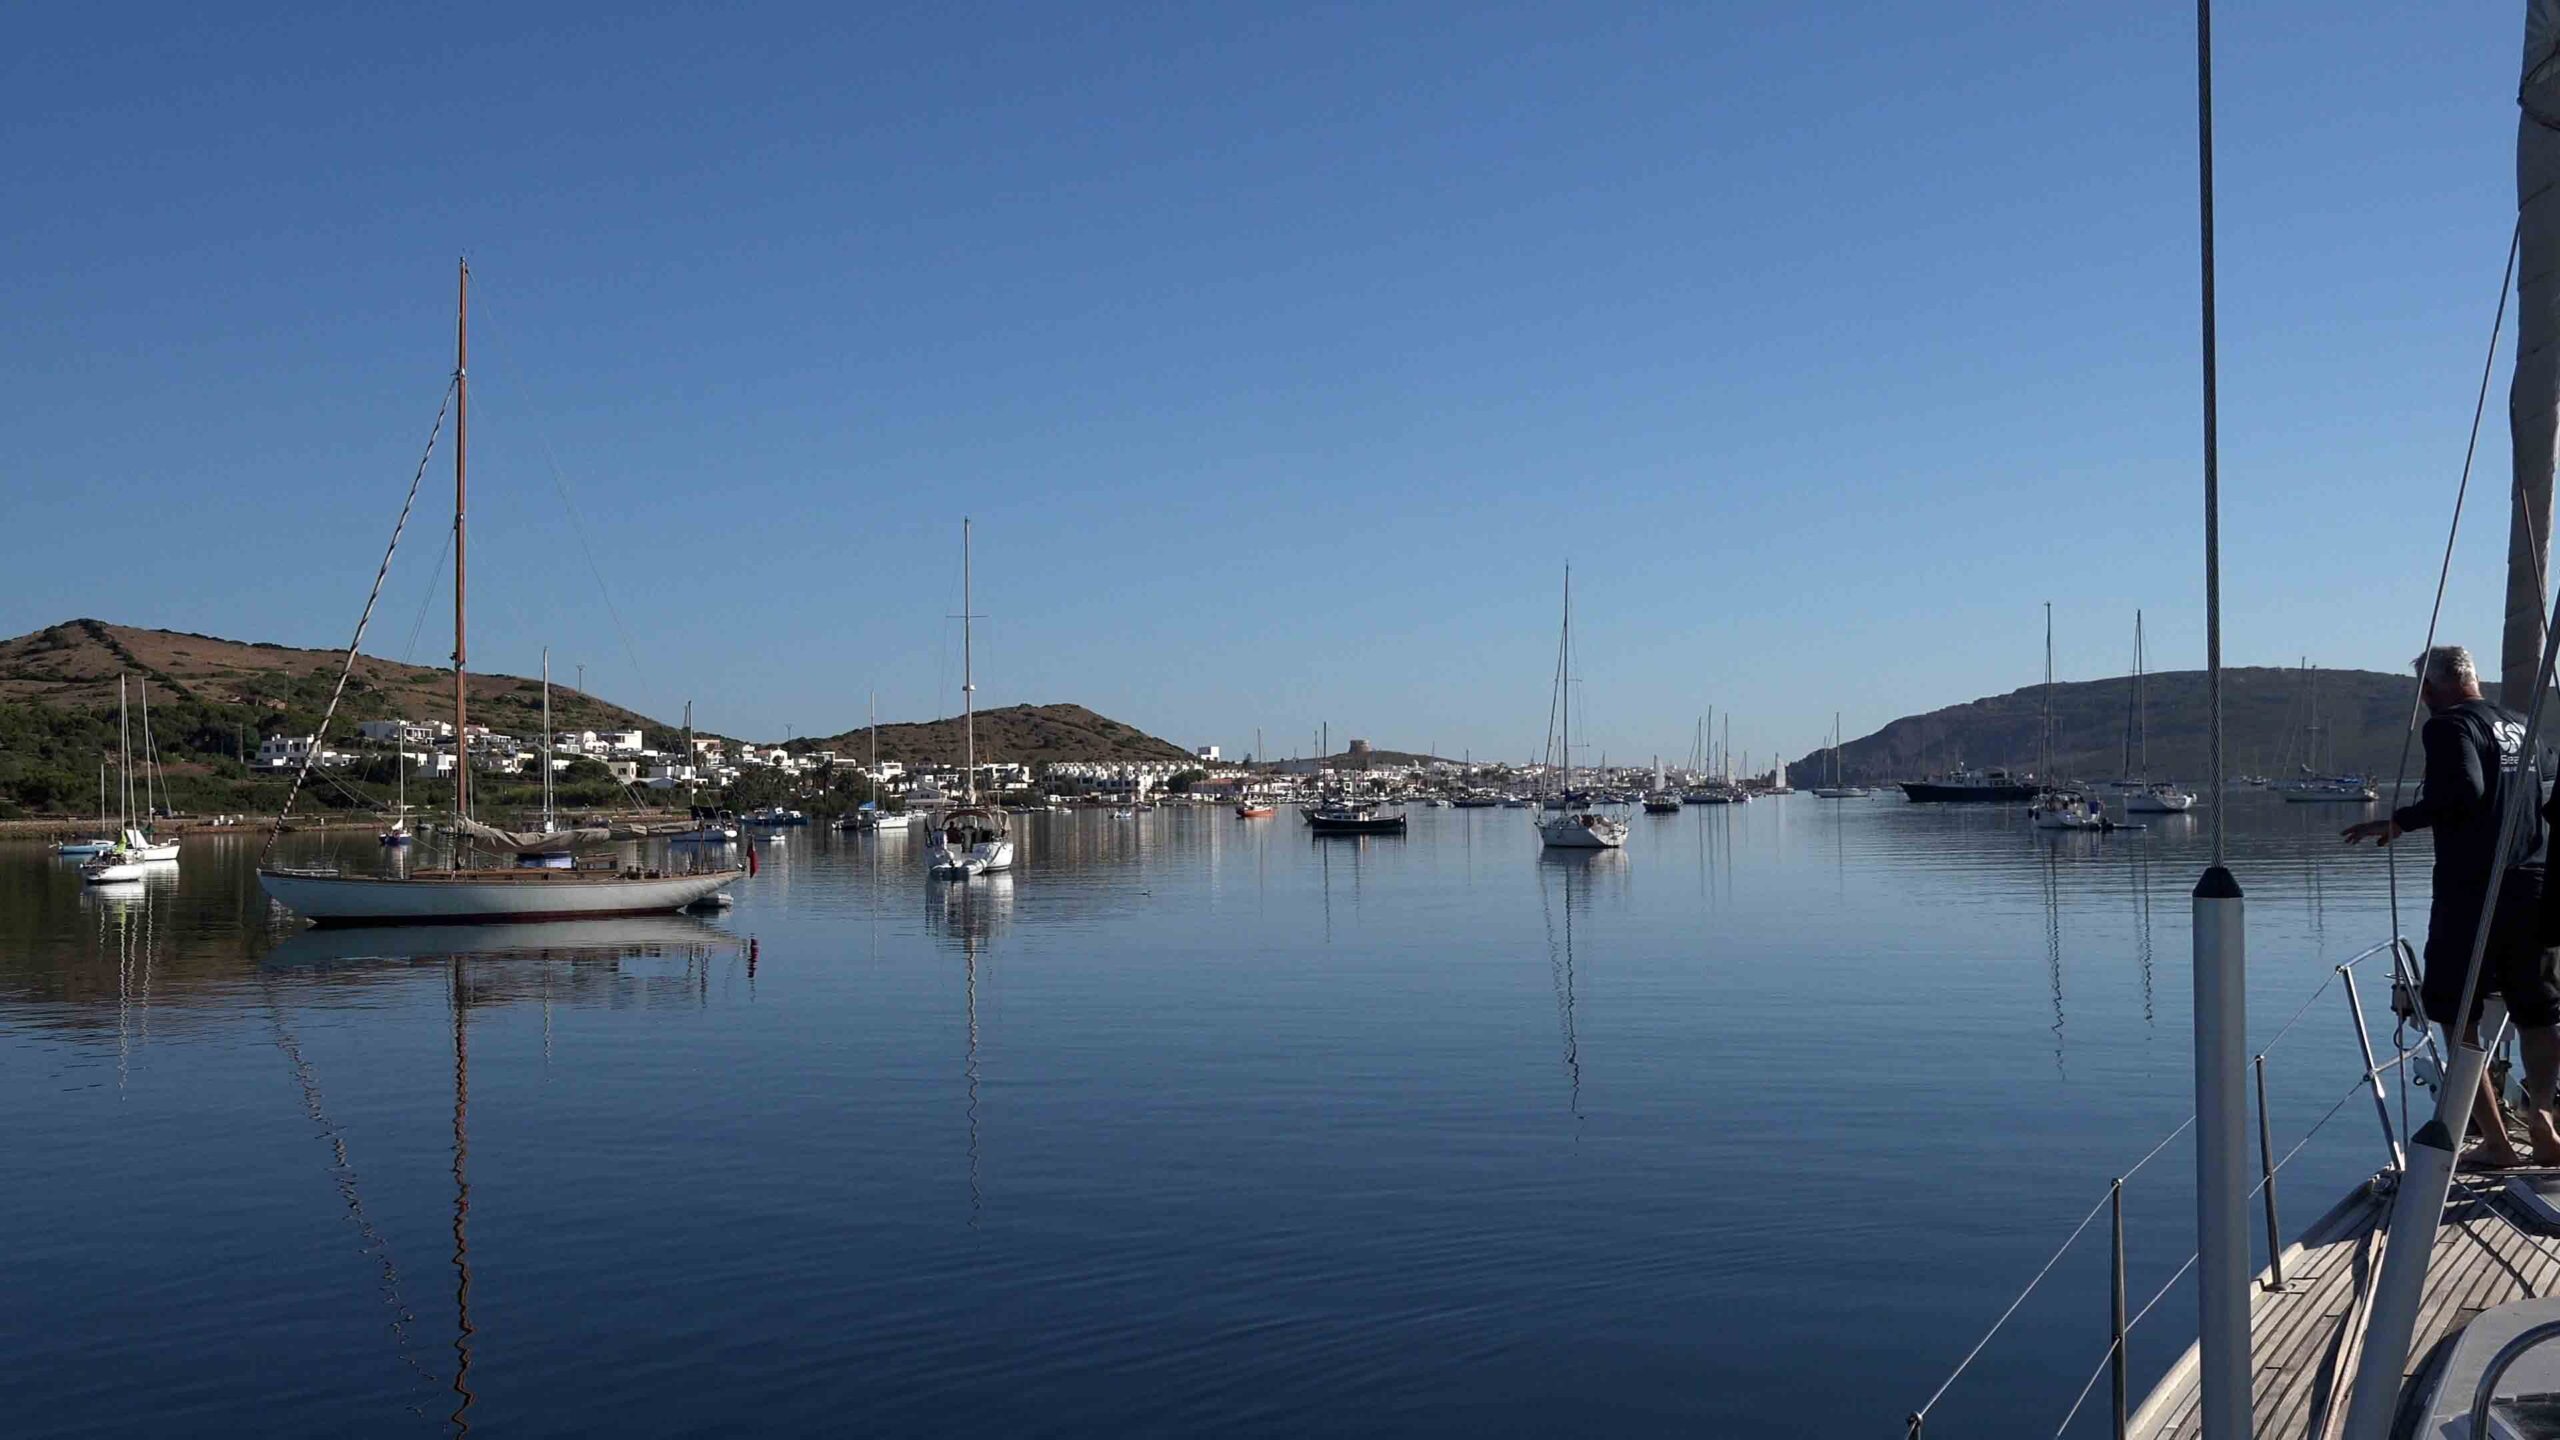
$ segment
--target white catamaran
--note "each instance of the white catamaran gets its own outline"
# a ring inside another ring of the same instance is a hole
[[[964,804],[935,818],[934,837],[925,855],[930,874],[942,878],[967,878],[1010,871],[1015,857],[1015,844],[1010,835],[1006,814],[1000,807],[981,804],[978,799],[974,736],[974,688],[972,627],[971,522],[964,517],[963,615],[964,663]]]
[[[525,856],[567,851],[579,843],[610,838],[604,830],[508,832],[472,819],[467,713],[465,469],[466,464],[468,267],[460,267],[452,400],[455,423],[454,594],[454,692],[455,792],[451,839],[456,856],[447,868],[411,870],[408,874],[355,876],[328,869],[259,866],[260,883],[274,900],[318,924],[476,923],[581,919],[678,911],[725,889],[747,875],[743,868],[727,867],[686,872],[585,861],[566,868],[535,865],[471,868],[461,862],[462,849],[470,840]],[[346,660],[350,668],[363,638],[361,619]],[[295,793],[321,748],[315,743],[307,754]]]

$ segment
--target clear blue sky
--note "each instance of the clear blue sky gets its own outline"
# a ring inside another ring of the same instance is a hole
[[[1589,733],[1613,758],[1684,754],[1695,714],[1730,707],[1737,747],[1809,749],[1841,709],[1851,731],[2037,678],[2042,600],[2055,600],[2065,677],[2123,672],[2141,605],[2159,669],[2201,664],[2191,14],[2173,5],[746,7],[571,18],[566,8],[25,10],[0,61],[8,115],[0,275],[0,632],[81,615],[307,645],[344,643],[447,377],[455,255],[474,265],[474,668],[531,673],[542,643],[600,694],[751,737],[859,724],[868,690],[892,720],[957,710],[959,517],[977,516],[982,702],[1076,700],[1181,742],[1307,747],[1320,722],[1392,745],[1523,755],[1542,737],[1562,563],[1575,561]],[[2417,646],[2511,218],[2519,7],[2225,6],[2217,36],[2229,657],[2397,668]],[[435,557],[451,479],[440,461],[367,648],[431,664],[447,654]],[[2500,405],[2446,633],[2495,654],[2507,445]]]

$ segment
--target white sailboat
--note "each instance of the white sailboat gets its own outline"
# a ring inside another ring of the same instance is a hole
[[[405,780],[408,763],[406,724],[402,722],[400,735],[396,745],[396,772],[397,794],[395,817],[390,826],[378,835],[379,844],[390,847],[409,846],[414,837],[408,824],[405,797]]]
[[[977,798],[974,738],[974,690],[972,625],[971,522],[964,517],[964,584],[963,597],[964,671],[964,804],[936,818],[935,834],[925,856],[930,874],[940,878],[969,878],[1011,870],[1016,852],[1005,813],[1000,807],[980,804]]]
[[[2302,669],[2308,685],[2307,722],[2304,729],[2304,752],[2295,776],[2273,782],[2269,787],[2290,803],[2368,804],[2378,798],[2376,790],[2361,776],[2335,773],[2334,737],[2330,727],[2322,725],[2318,708],[2317,667],[2305,661]]]
[[[2053,679],[2051,603],[2045,603],[2045,671],[2040,714],[2040,787],[2028,810],[2033,827],[2046,830],[2094,830],[2103,828],[2105,822],[2086,795],[2073,788],[2058,788],[2052,783],[2053,761],[2051,697]]]
[[[85,882],[94,885],[114,884],[142,880],[146,872],[146,864],[133,844],[141,838],[133,824],[129,717],[126,706],[126,686],[124,677],[119,675],[119,719],[121,763],[119,789],[121,819],[119,844],[82,864],[79,870]]]
[[[917,815],[911,810],[886,810],[876,799],[879,770],[876,700],[874,695],[867,704],[870,734],[869,747],[869,774],[874,777],[875,796],[840,824],[840,828],[876,833],[905,833]]]
[[[691,829],[669,836],[669,843],[679,845],[727,845],[739,840],[740,831],[733,817],[725,811],[715,809],[707,813],[704,808],[696,803],[698,754],[693,733],[691,714],[691,702],[687,700],[684,712],[682,761],[685,769],[688,807],[696,823]]]
[[[1841,728],[1839,712],[1835,712],[1835,723],[1830,750],[1830,784],[1816,788],[1814,792],[1817,798],[1830,799],[1865,798],[1870,792],[1865,789],[1844,784],[1841,775]]]
[[[466,676],[466,540],[465,517],[468,267],[459,269],[453,404],[455,421],[454,600],[455,858],[448,868],[415,870],[403,875],[353,876],[328,868],[295,869],[260,864],[259,881],[271,898],[319,925],[457,923],[583,919],[677,911],[707,898],[744,878],[747,870],[731,867],[685,872],[607,863],[569,868],[470,868],[460,863],[463,844],[474,836],[506,835],[471,818]],[[557,837],[510,837],[522,849],[546,849]],[[304,761],[304,776],[319,752],[316,743]],[[360,622],[350,659],[364,632]]]
[[[2155,781],[2149,777],[2147,746],[2147,708],[2144,686],[2146,662],[2142,615],[2138,609],[2131,703],[2134,733],[2127,772],[2137,778],[2135,786],[2123,801],[2128,813],[2185,813],[2194,807],[2196,796],[2171,782]]]
[[[146,677],[138,682],[145,744],[142,775],[144,785],[143,808],[139,820],[128,820],[120,848],[133,858],[148,864],[174,864],[179,860],[180,846],[176,840],[161,840],[154,835],[155,819],[165,802],[165,785],[158,787],[156,798],[153,779],[156,769],[156,751],[149,719],[148,682]]]
[[[1560,783],[1553,801],[1560,813],[1545,814],[1536,822],[1542,845],[1551,849],[1597,850],[1623,848],[1630,833],[1626,821],[1590,810],[1579,809],[1573,804],[1570,723],[1573,657],[1570,622],[1570,566],[1565,567],[1564,602],[1555,698],[1559,729],[1559,767],[1549,767],[1560,774]]]

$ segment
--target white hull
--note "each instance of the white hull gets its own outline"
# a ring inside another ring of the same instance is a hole
[[[2194,807],[2196,796],[2181,792],[2162,793],[2143,792],[2127,797],[2125,807],[2130,813],[2184,813]]]
[[[149,863],[174,863],[179,859],[180,845],[174,842],[155,844],[145,844],[132,852],[135,858]]]
[[[882,832],[902,832],[910,828],[917,816],[911,812],[897,812],[886,814],[879,814],[858,828]]]
[[[100,858],[83,865],[80,870],[85,882],[94,885],[117,884],[144,880],[146,873],[146,865],[138,860],[123,858]]]
[[[1010,839],[973,844],[964,851],[957,851],[939,840],[928,853],[928,867],[936,876],[964,878],[1006,872],[1012,868],[1015,856],[1015,845]]]
[[[1630,830],[1624,822],[1596,815],[1569,816],[1539,821],[1538,830],[1542,844],[1550,848],[1579,849],[1603,849],[1624,847]]]
[[[2306,788],[2281,790],[2282,798],[2289,803],[2369,804],[2377,800],[2377,793],[2370,789]]]
[[[623,872],[534,869],[509,871],[429,872],[409,878],[337,876],[324,873],[261,869],[260,882],[272,899],[318,924],[490,923],[529,920],[568,920],[677,911],[736,882],[746,873],[734,868],[692,874],[627,877]]]

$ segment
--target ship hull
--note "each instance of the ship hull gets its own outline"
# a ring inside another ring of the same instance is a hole
[[[1910,801],[1933,803],[2014,803],[2032,800],[2037,793],[2036,786],[2023,784],[1950,785],[1928,782],[1902,782],[1901,787]]]
[[[431,873],[409,878],[361,877],[260,869],[260,883],[270,897],[317,925],[481,924],[609,918],[676,912],[742,879],[745,870],[733,868],[692,874],[627,876],[622,873],[538,869]]]

